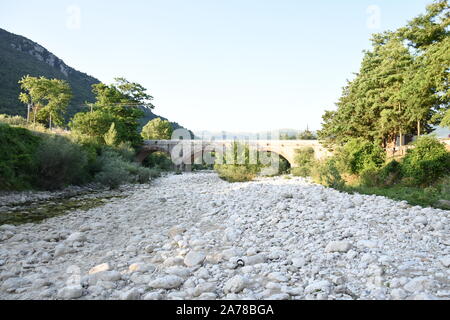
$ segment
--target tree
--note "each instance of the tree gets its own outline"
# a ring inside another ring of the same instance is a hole
[[[146,140],[169,140],[172,138],[173,130],[172,124],[168,121],[160,118],[155,118],[147,123],[142,130],[141,136]]]
[[[323,117],[323,128],[318,132],[319,138],[327,147],[334,148],[347,142],[353,138],[361,138],[385,146],[406,134],[419,136],[432,131],[433,127],[443,120],[448,109],[450,94],[448,77],[450,56],[450,40],[448,28],[450,21],[448,0],[437,0],[427,7],[427,12],[410,21],[408,25],[393,32],[390,31],[373,35],[371,50],[365,52],[361,67],[354,80],[348,82],[337,104],[337,111],[327,111]]]
[[[92,111],[94,112],[77,113],[69,124],[73,134],[77,138],[82,141],[90,141],[99,144],[105,144],[105,136],[110,129],[112,125],[116,120],[114,116],[106,112],[99,110]],[[115,123],[114,129],[118,132],[116,139],[117,143],[121,142],[123,138],[121,132],[123,129],[121,128],[122,124],[120,122],[117,126]]]
[[[308,129],[306,130],[301,132],[297,135],[296,139],[301,140],[317,140],[317,136],[313,132]]]
[[[71,124],[72,129],[82,136],[89,137],[100,143],[105,143],[105,135],[114,123],[115,130],[117,131],[116,139],[116,143],[126,142],[130,142],[134,148],[142,145],[142,139],[138,131],[139,125],[139,119],[144,116],[143,108],[153,109],[153,105],[149,102],[154,98],[146,93],[147,89],[139,84],[130,82],[123,78],[116,78],[115,83],[108,85],[101,83],[93,85],[93,92],[96,97],[95,103],[90,104],[91,112],[78,113],[74,118]],[[96,123],[99,127],[91,128]]]
[[[448,109],[442,121],[441,122],[441,126],[450,128],[450,109]]]
[[[26,104],[31,104],[33,108],[34,119],[43,122],[48,122],[49,127],[51,130],[54,124],[59,125],[63,125],[64,121],[64,114],[70,101],[72,98],[72,92],[69,84],[65,80],[49,79],[42,77],[38,78],[29,76],[24,76],[19,82],[23,91],[19,96],[19,100]]]

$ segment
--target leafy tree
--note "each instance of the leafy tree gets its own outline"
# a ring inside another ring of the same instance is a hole
[[[448,109],[441,123],[441,127],[442,126],[450,128],[450,109]]]
[[[423,136],[414,143],[415,148],[408,150],[408,152],[402,163],[402,173],[404,177],[408,177],[413,179],[415,184],[431,184],[443,176],[450,173],[450,154],[446,149],[445,145],[436,138],[431,136]]]
[[[448,76],[450,56],[450,43],[448,28],[450,21],[448,1],[438,0],[427,7],[427,13],[409,21],[408,25],[393,32],[386,32],[374,35],[372,41],[372,50],[366,51],[359,71],[354,80],[348,82],[338,102],[336,111],[327,111],[323,117],[323,128],[318,132],[319,138],[327,147],[333,148],[337,145],[343,145],[352,138],[361,138],[385,146],[406,134],[417,135],[428,133],[433,129],[433,125],[439,124],[443,119],[448,108],[450,94]]]
[[[147,123],[142,130],[141,136],[146,140],[169,140],[172,138],[173,130],[172,124],[168,121],[160,118],[155,118]]]
[[[19,99],[22,102],[26,104],[31,104],[33,108],[34,119],[42,122],[47,121],[50,129],[52,129],[53,124],[59,125],[63,125],[64,121],[64,114],[72,97],[72,92],[69,84],[65,80],[49,79],[42,77],[38,78],[29,76],[24,76],[19,82],[21,89],[25,91],[20,94]]]
[[[313,133],[313,132],[308,129],[306,131],[300,132],[296,138],[296,139],[301,140],[317,140],[317,135]]]
[[[122,78],[116,78],[115,83],[108,85],[101,83],[93,85],[93,92],[96,97],[95,103],[89,105],[92,111],[77,114],[72,121],[71,128],[82,136],[89,137],[101,143],[105,143],[105,135],[114,123],[115,130],[117,130],[116,143],[126,142],[130,142],[134,148],[142,144],[142,139],[138,132],[139,124],[139,119],[143,117],[144,113],[142,109],[147,108],[152,109],[153,105],[150,102],[153,98],[146,93],[146,89],[139,84],[130,82]]]
[[[104,137],[111,127],[112,124],[116,121],[115,117],[111,114],[107,112],[103,112],[102,110],[96,110],[92,112],[77,113],[69,124],[73,134],[77,138],[82,141],[90,141],[99,144],[105,144]],[[120,122],[119,125],[115,125],[115,130],[122,132],[122,125]],[[117,138],[118,142],[123,140],[121,133],[119,133]]]

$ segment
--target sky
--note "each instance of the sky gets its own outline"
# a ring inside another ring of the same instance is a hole
[[[334,108],[347,79],[351,79],[358,70],[364,50],[370,49],[370,34],[398,28],[424,11],[431,0],[317,0],[313,1],[293,0],[135,0],[123,1],[111,0],[79,1],[21,0],[10,1],[0,0],[0,28],[26,37],[42,45],[72,67],[93,76],[106,83],[111,83],[115,77],[123,77],[143,85],[154,98],[155,112],[194,131],[240,131],[251,132],[284,129],[320,129],[323,112]]]

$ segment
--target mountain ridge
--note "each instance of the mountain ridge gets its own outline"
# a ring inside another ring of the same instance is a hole
[[[86,102],[94,102],[95,98],[92,92],[92,85],[102,82],[94,77],[69,66],[61,59],[41,45],[23,36],[15,34],[0,28],[0,114],[2,114],[26,116],[26,107],[18,99],[20,91],[20,86],[18,82],[22,77],[28,75],[38,77],[43,76],[49,78],[53,78],[65,80],[70,84],[74,95],[68,107],[66,121],[78,112],[86,111]],[[168,119],[155,114],[149,110],[144,110],[145,115],[140,121],[141,126],[145,125],[148,121],[158,117],[164,120]],[[176,122],[171,122],[175,129],[184,128]]]

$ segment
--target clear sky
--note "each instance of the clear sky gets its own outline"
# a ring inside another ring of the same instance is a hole
[[[371,33],[399,27],[415,16],[425,11],[425,6],[432,0],[316,0],[312,1],[294,0],[95,0],[52,1],[47,0],[0,0],[0,27],[38,42],[73,67],[108,83],[118,76],[143,84],[155,98],[156,112],[193,130],[230,131],[246,131],[273,130],[284,128],[303,129],[308,125],[313,129],[320,128],[322,113],[327,109],[333,109],[345,83],[359,67],[363,50],[369,48]]]

